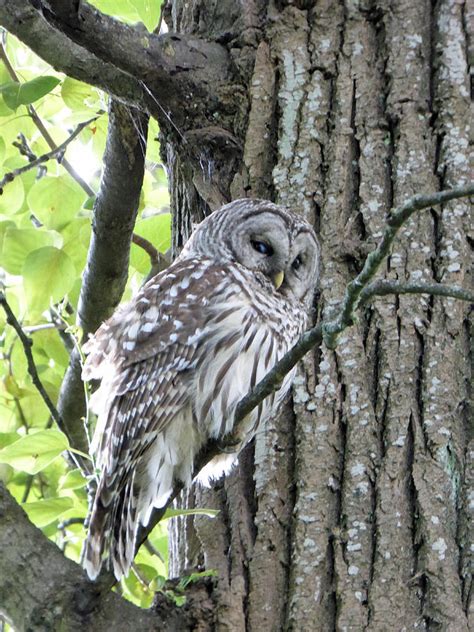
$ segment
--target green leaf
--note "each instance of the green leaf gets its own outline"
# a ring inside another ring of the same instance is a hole
[[[2,263],[2,267],[3,265],[3,260],[4,256],[3,249],[4,238],[6,231],[10,228],[16,228],[16,226],[14,222],[10,220],[6,220],[4,221],[0,221],[0,260]]]
[[[136,22],[138,17],[135,9],[131,4],[129,0],[94,0],[90,3],[98,8],[102,12],[113,16],[128,23]]]
[[[18,433],[14,432],[0,432],[0,447],[2,448],[15,442],[18,440]]]
[[[205,515],[211,518],[215,517],[219,514],[219,510],[210,509],[206,508],[197,508],[193,509],[167,509],[164,514],[163,519],[171,518],[177,516],[200,515]]]
[[[25,291],[29,308],[33,312],[40,312],[49,307],[50,302],[57,303],[72,289],[76,278],[76,272],[75,267],[70,258],[62,251],[50,245],[30,252],[25,261],[22,270]]]
[[[63,250],[71,259],[75,265],[77,270],[82,270],[85,266],[91,233],[91,223],[89,218],[85,217],[76,217],[61,231],[61,235],[64,239]]]
[[[22,504],[22,507],[26,512],[30,520],[38,527],[43,527],[58,519],[63,515],[72,507],[73,503],[72,499],[68,497],[56,497]]]
[[[32,228],[24,229],[20,229],[13,227],[9,227],[5,232],[3,243],[2,256],[2,265],[9,274],[20,275],[23,265],[28,254],[32,251],[45,246],[51,246],[58,241],[59,236],[44,230]]]
[[[13,181],[6,184],[3,189],[3,192],[0,196],[0,214],[8,215],[9,216],[15,214],[22,207],[25,197],[24,184],[21,177],[16,177]],[[8,169],[4,170],[8,172]]]
[[[59,488],[62,490],[72,490],[81,488],[87,486],[87,480],[83,476],[79,469],[75,469],[67,472],[67,474],[60,479]]]
[[[30,474],[35,474],[47,467],[50,463],[60,456],[63,451],[67,450],[69,446],[67,438],[60,430],[48,429],[26,435],[13,443],[0,450],[0,463],[6,463],[18,470],[24,471]]]
[[[158,574],[155,568],[151,566],[137,563],[134,567],[133,571],[123,580],[122,585],[129,593],[131,600],[142,608],[146,608],[150,607],[154,596],[154,591],[149,587],[143,585],[142,581],[149,584],[156,578]],[[140,581],[136,574],[137,572],[140,577]]]
[[[0,137],[0,163],[3,163],[4,160],[6,155],[6,146],[5,139],[2,137]]]
[[[59,334],[56,329],[47,329],[40,331],[36,331],[33,336],[34,340],[33,351],[34,359],[37,364],[44,362],[49,365],[49,368],[62,376],[67,368],[69,361],[69,355]]]
[[[0,91],[7,106],[12,110],[16,110],[19,105],[28,105],[38,100],[50,92],[61,82],[59,78],[51,76],[42,76],[23,83],[13,82],[8,82],[0,86]]]
[[[4,484],[2,485],[6,485],[10,482],[14,475],[14,469],[10,466],[6,464],[1,464],[0,462],[0,482]]]
[[[179,589],[184,590],[190,584],[198,581],[203,578],[208,577],[218,577],[218,572],[213,569],[206,569],[208,570],[193,573],[188,576],[181,577],[178,586]]]
[[[157,139],[159,135],[159,129],[157,121],[154,119],[150,119],[148,129],[148,134],[146,152],[146,159],[152,163],[161,164],[162,160],[160,153],[160,144]],[[166,173],[163,167],[153,167],[153,176],[156,172],[160,172],[160,178],[163,173],[163,185],[167,187]]]
[[[24,396],[25,392],[28,392],[20,388],[17,381],[13,375],[7,375],[3,381],[3,385],[7,393],[11,394],[15,398],[19,399]]]
[[[149,31],[152,32],[157,27],[159,20],[161,9],[160,1],[155,0],[129,0],[130,5],[134,7],[141,20]]]
[[[71,179],[69,175],[65,175],[57,177],[45,177],[35,183],[31,188],[28,194],[27,199],[29,207],[33,214],[48,228],[60,230],[72,220],[86,198],[86,195],[75,181]]]
[[[61,89],[61,96],[65,103],[69,108],[77,113],[77,111],[96,109],[99,105],[99,100],[97,92],[92,86],[72,78],[68,77],[63,82]]]

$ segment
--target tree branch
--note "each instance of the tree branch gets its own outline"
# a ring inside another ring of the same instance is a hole
[[[190,35],[169,34],[161,35],[150,34],[143,28],[126,25],[96,10],[85,2],[80,3],[79,12],[60,10],[62,2],[49,2],[50,9],[43,3],[37,8],[27,0],[0,0],[0,24],[56,69],[72,77],[96,86],[136,107],[146,110],[158,119],[162,125],[180,126],[192,112],[182,105],[191,101],[200,104],[199,113],[205,112],[210,119],[219,104],[220,87],[230,80],[230,59],[224,46],[198,39]]]
[[[346,328],[352,324],[362,291],[374,276],[383,260],[388,256],[392,244],[400,228],[416,211],[421,210],[445,203],[451,200],[474,195],[474,185],[467,186],[427,195],[416,195],[403,204],[400,208],[395,210],[390,213],[381,241],[377,248],[367,256],[363,269],[347,286],[341,309],[337,317],[323,325],[323,338],[327,347],[333,349],[337,344],[337,336]]]
[[[14,178],[34,168],[51,159],[55,158],[64,165],[64,160],[61,160],[61,156],[69,145],[81,132],[87,126],[99,117],[95,116],[84,122],[79,124],[69,137],[62,143],[50,151],[38,157],[22,167],[18,168],[6,173],[0,181],[0,195],[3,191],[3,188],[7,183],[12,182]]]
[[[139,111],[111,100],[109,110],[109,121],[107,141],[103,160],[104,169],[98,195],[94,207],[92,236],[79,299],[77,323],[81,326],[84,338],[96,329],[112,312],[120,301],[127,281],[130,244],[137,213],[144,172],[148,117]],[[61,387],[58,409],[68,429],[72,447],[87,452],[89,447],[80,418],[86,416],[86,407],[83,384],[81,378],[81,361],[78,351],[74,350],[71,354],[70,363]]]
[[[160,260],[160,255],[159,251],[155,248],[151,242],[137,234],[134,233],[132,236],[132,243],[143,249],[149,256],[150,260],[151,267],[154,267],[158,265]]]
[[[29,630],[49,630],[53,632],[68,630],[82,630],[86,632],[126,632],[137,629],[148,632],[160,629],[172,632],[189,631],[193,629],[193,621],[203,619],[197,612],[200,603],[195,604],[196,611],[190,612],[190,608],[179,608],[172,602],[164,600],[156,611],[140,609],[116,594],[90,582],[81,568],[74,562],[66,558],[57,546],[49,540],[28,519],[25,513],[0,482],[0,610],[18,632]]]
[[[414,293],[414,284],[392,284],[392,293],[385,290],[390,287],[391,282],[377,282],[368,287],[368,282],[372,279],[381,263],[389,253],[393,241],[398,231],[414,212],[458,198],[474,195],[474,185],[428,195],[417,195],[410,199],[400,208],[390,214],[382,239],[378,247],[368,255],[362,271],[348,285],[339,313],[335,318],[324,321],[304,334],[292,349],[288,352],[250,393],[240,401],[236,409],[233,434],[228,438],[230,445],[235,444],[238,437],[239,423],[267,396],[276,390],[284,377],[306,353],[323,339],[328,348],[334,348],[337,344],[337,336],[345,329],[353,325],[356,311],[362,299],[361,295],[365,289],[364,301],[374,294],[403,293],[403,288],[410,293]],[[472,300],[472,294],[459,288],[440,289],[440,284],[432,284],[430,289],[435,289],[438,295],[451,296],[457,292],[462,300]],[[420,293],[432,293],[424,283]],[[227,445],[227,438],[224,438],[223,445]]]
[[[215,456],[230,449],[235,449],[240,442],[241,428],[246,417],[254,409],[269,395],[279,388],[284,377],[312,348],[323,341],[331,348],[336,347],[338,334],[355,323],[355,311],[373,295],[393,293],[434,293],[441,296],[450,296],[464,300],[473,300],[472,292],[456,287],[446,287],[439,284],[402,284],[390,282],[378,281],[368,285],[381,263],[390,252],[390,248],[398,231],[414,212],[447,202],[451,200],[474,195],[474,184],[429,195],[416,195],[390,214],[380,245],[369,254],[362,270],[353,281],[348,284],[344,298],[336,316],[323,321],[303,334],[296,344],[238,404],[235,411],[233,431],[219,441],[211,440],[201,451],[196,460],[194,476]],[[165,507],[154,510],[148,527],[140,528],[137,538],[138,547],[164,515],[166,509],[176,497],[184,486],[178,481],[168,502]]]
[[[13,2],[9,0],[0,0],[0,25],[17,37],[43,59],[56,69],[78,80],[89,83],[121,98],[132,104],[145,104],[145,95],[136,78],[130,76],[122,72],[117,68],[98,59],[81,47],[70,41],[68,37],[52,28],[44,19],[40,12],[27,0],[20,0]]]
[[[58,148],[35,109],[33,105],[27,105],[27,110],[31,118],[53,152]],[[94,191],[91,188],[66,159],[62,159],[62,165],[65,169],[81,187],[89,197],[95,195]],[[17,82],[20,82],[15,70],[11,64],[5,50],[4,46],[0,43],[0,57],[4,63],[12,79]]]
[[[44,387],[38,374],[31,349],[33,342],[25,333],[10,307],[4,293],[0,291],[0,303],[7,317],[7,323],[13,327],[17,333],[24,350],[27,361],[28,371],[31,377],[33,383],[47,407],[52,417],[61,431],[70,439],[67,427]],[[69,454],[74,463],[84,471],[88,471],[85,465],[85,459],[71,452]]]
[[[474,303],[474,292],[465,289],[457,286],[450,286],[439,283],[403,283],[396,281],[380,279],[370,284],[361,292],[358,307],[359,309],[375,296],[382,296],[392,294],[427,294],[435,296],[449,297],[460,300]]]

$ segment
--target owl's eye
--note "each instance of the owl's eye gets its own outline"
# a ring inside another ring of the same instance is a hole
[[[302,263],[302,260],[300,255],[298,255],[294,260],[291,265],[294,270],[298,270],[300,267]]]
[[[261,254],[269,256],[273,255],[274,251],[272,247],[267,243],[262,241],[255,240],[251,240],[251,244],[254,249]]]

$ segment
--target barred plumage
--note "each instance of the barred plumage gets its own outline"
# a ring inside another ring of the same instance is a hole
[[[105,558],[109,558],[117,579],[128,573],[134,554],[136,535],[139,524],[147,525],[154,507],[165,506],[176,480],[191,485],[195,455],[209,439],[222,437],[232,430],[235,406],[295,342],[305,327],[307,310],[318,274],[318,245],[313,230],[300,217],[268,202],[256,200],[239,200],[224,207],[201,223],[173,265],[147,283],[130,303],[118,309],[85,345],[84,350],[88,355],[83,372],[84,380],[101,379],[101,386],[93,396],[91,406],[98,418],[92,449],[101,473],[83,554],[83,563],[90,577],[95,579]],[[278,391],[247,417],[239,449],[253,437],[259,424],[275,411],[291,385],[293,374],[288,374]],[[217,456],[200,472],[200,480],[217,477],[230,468],[237,454]]]

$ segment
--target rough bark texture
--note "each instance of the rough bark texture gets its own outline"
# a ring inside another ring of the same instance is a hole
[[[94,332],[119,304],[127,281],[130,244],[137,214],[144,173],[148,117],[143,113],[111,99],[109,110],[109,122],[106,149],[104,155],[104,168],[99,192],[94,204],[92,239],[89,247],[88,258],[84,272],[78,308],[77,323],[82,329],[84,339]],[[81,419],[87,414],[83,383],[81,379],[81,360],[75,348],[71,354],[70,363],[62,385],[58,408],[68,432],[71,445],[87,453],[89,448]],[[83,460],[83,467],[86,472],[89,464]]]
[[[198,489],[182,498],[185,504],[220,508],[219,518],[176,519],[172,529],[172,570],[177,574],[202,566],[218,570],[216,630],[467,630],[471,613],[471,534],[467,500],[473,483],[469,387],[471,354],[465,306],[451,299],[403,296],[378,299],[333,353],[324,348],[305,360],[294,387],[292,403],[246,452],[234,474],[211,490]],[[263,2],[229,3],[173,1],[170,28],[226,43],[237,73],[242,110],[227,130],[237,141],[200,145],[200,161],[193,161],[172,140],[167,144],[175,217],[175,247],[179,249],[192,224],[214,208],[219,197],[264,196],[300,210],[319,229],[324,253],[318,312],[325,315],[341,298],[345,287],[380,236],[388,210],[418,192],[427,192],[467,182],[468,110],[465,7],[463,2]],[[438,281],[469,285],[471,231],[466,200],[415,216],[403,232],[384,271],[387,279]]]
[[[141,614],[106,591],[77,608],[75,600],[84,577],[25,518],[6,495],[0,497],[0,546],[10,574],[0,573],[0,599],[20,630],[116,629],[214,630],[231,632],[341,630],[432,630],[467,631],[474,617],[471,597],[473,456],[471,372],[472,334],[465,305],[452,299],[409,295],[377,299],[333,352],[323,346],[304,360],[294,385],[292,401],[242,455],[234,473],[211,489],[191,489],[181,500],[183,505],[220,508],[219,518],[176,519],[172,527],[171,571],[177,575],[198,567],[217,570],[216,584],[201,586],[186,611],[157,604],[156,614]],[[467,89],[468,7],[462,0],[358,0],[245,0],[175,0],[169,4],[167,22],[175,34],[159,37],[121,26],[77,2],[0,2],[0,22],[56,67],[104,89],[124,101],[147,109],[161,123],[163,153],[169,167],[174,218],[174,250],[179,250],[195,222],[228,199],[246,196],[268,197],[300,211],[317,228],[322,242],[323,272],[316,305],[319,315],[328,315],[380,236],[388,210],[415,194],[465,184],[468,177],[468,93]],[[472,238],[468,202],[462,200],[413,216],[397,243],[383,273],[390,280],[434,281],[469,286]],[[21,553],[30,540],[36,555],[25,561]],[[83,315],[87,327],[96,325]]]
[[[106,632],[112,630],[119,632],[129,632],[136,629],[146,632],[157,632],[162,629],[168,632],[184,632],[189,631],[210,632],[213,628],[213,608],[208,593],[209,586],[205,583],[194,586],[184,608],[178,608],[162,594],[154,611],[141,610],[108,589],[89,581],[80,567],[70,560],[66,559],[56,545],[43,536],[41,531],[32,525],[23,511],[0,483],[0,548],[2,552],[0,559],[0,609],[14,625],[15,632],[78,632]]]

